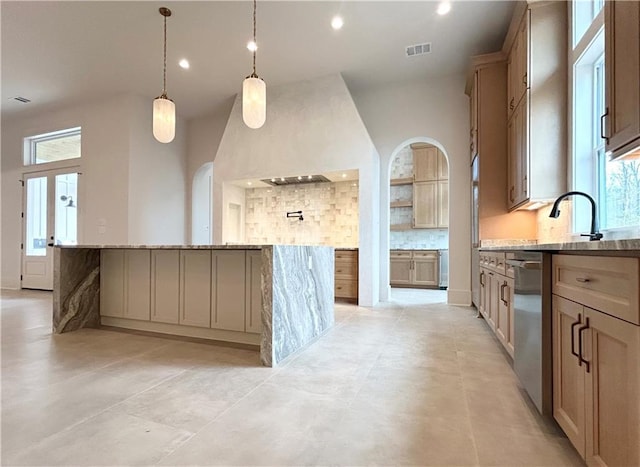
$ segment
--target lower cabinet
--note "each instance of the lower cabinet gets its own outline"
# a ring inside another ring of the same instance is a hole
[[[640,465],[640,325],[592,308],[599,301],[607,308],[608,298],[597,290],[608,276],[617,275],[621,291],[631,284],[637,295],[638,281],[638,259],[629,264],[627,258],[610,258],[607,262],[595,257],[562,257],[562,265],[554,264],[552,308],[553,318],[553,395],[554,417],[576,449],[589,465],[608,466],[623,466]],[[559,295],[568,289],[567,268],[581,273],[573,278],[573,286],[583,288],[580,303]],[[633,313],[636,320],[639,313],[636,299]],[[619,306],[628,317],[627,302]]]
[[[100,298],[101,314],[106,316],[142,320],[150,320],[150,254],[149,250],[101,250],[101,270],[100,281],[101,293]]]
[[[261,250],[117,250],[101,251],[101,282],[100,303],[102,316],[143,320],[163,323],[241,332],[260,333],[262,329]]]
[[[506,267],[504,253],[494,253],[480,252],[480,285],[478,310],[503,346],[512,358],[514,354],[514,310],[513,306],[514,294],[514,285],[513,270]]]
[[[436,250],[391,250],[390,255],[390,285],[395,286],[403,286],[433,288],[439,287],[439,252]]]
[[[359,269],[358,260],[359,262],[358,250],[353,250],[335,249],[335,256],[334,279],[335,282],[334,293],[335,298],[358,300],[358,290],[359,280],[358,275]]]

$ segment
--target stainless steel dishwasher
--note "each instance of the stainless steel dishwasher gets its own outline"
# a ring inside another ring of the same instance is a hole
[[[552,416],[552,385],[551,300],[551,254],[538,252],[520,251],[507,253],[507,263],[514,268],[514,369],[522,385],[542,415]]]

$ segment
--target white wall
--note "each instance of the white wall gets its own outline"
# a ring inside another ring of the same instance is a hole
[[[245,241],[246,217],[246,198],[245,189],[232,184],[224,184],[223,196],[221,205],[225,207],[222,218],[222,222],[214,222],[214,225],[223,226],[222,238],[221,242],[214,241],[214,244],[225,243],[227,242],[238,243]],[[231,225],[232,219],[230,215],[230,203],[240,207],[239,225]],[[237,238],[233,237],[232,232],[237,228]]]
[[[20,288],[20,273],[22,225],[20,214],[22,210],[22,187],[18,182],[26,171],[41,170],[43,167],[23,167],[23,141],[25,137],[78,126],[82,127],[80,170],[78,207],[79,223],[79,243],[126,243],[128,238],[127,212],[128,196],[128,175],[127,166],[129,150],[129,138],[128,119],[123,117],[123,109],[127,108],[128,97],[123,96],[111,98],[101,103],[96,103],[2,121],[2,152],[1,156],[2,196],[2,271],[1,286],[7,288]],[[100,233],[99,223],[104,223],[104,233]],[[70,163],[78,164],[77,159]]]
[[[267,87],[267,120],[264,126],[257,130],[248,129],[242,121],[240,95],[236,100],[214,162],[214,244],[223,240],[223,227],[219,222],[226,208],[223,204],[224,181],[252,178],[267,178],[352,169],[359,169],[360,230],[360,304],[369,307],[378,301],[379,293],[378,266],[379,212],[378,191],[379,181],[378,156],[341,75],[332,75],[313,80],[275,87]]]
[[[78,126],[82,127],[82,157],[68,163],[79,165],[79,193],[78,198],[79,244],[180,243],[184,242],[184,153],[179,143],[171,147],[157,149],[151,135],[150,102],[135,96],[123,95],[97,102],[3,120],[1,165],[2,187],[1,239],[2,247],[2,268],[1,287],[18,289],[20,285],[22,221],[20,215],[22,208],[22,188],[18,182],[26,171],[43,170],[42,166],[23,166],[23,141],[25,137]],[[167,222],[167,213],[172,221]]]
[[[388,254],[389,240],[389,170],[391,159],[408,144],[414,142],[429,142],[439,147],[448,158],[450,174],[450,220],[449,224],[450,252],[450,269],[448,299],[449,303],[467,305],[471,303],[470,279],[470,176],[468,151],[469,117],[469,99],[464,93],[465,75],[457,75],[437,79],[423,80],[401,84],[380,86],[353,93],[353,97],[359,112],[380,155],[380,207],[379,218],[382,226],[380,230],[380,269],[381,299],[388,299],[389,289],[389,258]]]
[[[186,126],[178,115],[175,140],[167,144],[159,143],[152,135],[152,104],[146,99],[135,97],[129,100],[130,111],[129,182],[128,238],[129,244],[184,244],[186,239],[186,229],[185,218],[187,185],[186,170],[187,166],[186,147]]]
[[[214,161],[221,140],[228,121],[231,110],[235,99],[231,98],[222,105],[211,115],[192,119],[187,122],[187,186],[192,187],[187,190],[186,202],[188,207],[192,206],[193,184],[194,177],[198,170],[204,165]],[[193,236],[191,231],[192,225],[192,212],[190,208],[187,209],[187,237],[189,243],[193,243]]]

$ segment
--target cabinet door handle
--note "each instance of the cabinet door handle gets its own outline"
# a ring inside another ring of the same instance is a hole
[[[578,282],[582,283],[586,283],[590,282],[590,279],[588,278],[577,277],[575,280]]]
[[[484,275],[485,275],[484,271],[481,271],[480,276],[480,284],[483,288],[485,285],[484,281],[483,278],[484,280]]]
[[[523,76],[523,83],[526,87],[527,85],[527,74],[526,72]]]
[[[571,325],[571,352],[577,359],[578,357],[579,365],[580,367],[582,363],[580,354],[574,350],[575,348],[575,327],[581,323],[582,316],[579,312],[578,316],[578,320]]]
[[[514,189],[513,185],[510,189],[510,201],[513,202],[514,200]]]
[[[583,363],[585,364],[587,373],[591,372],[590,371],[590,362],[585,359],[582,354],[583,342],[583,331],[589,329],[589,319],[587,316],[585,320],[585,325],[579,328],[578,331],[579,358],[580,364]]]
[[[605,118],[609,115],[609,111],[608,107],[607,107],[604,114],[600,116],[600,137],[605,140],[608,145],[609,139],[609,138],[605,132]]]
[[[507,282],[506,281],[501,285],[500,290],[500,297],[501,301],[506,305],[504,306],[508,306],[508,303],[504,297],[504,290],[507,286]]]

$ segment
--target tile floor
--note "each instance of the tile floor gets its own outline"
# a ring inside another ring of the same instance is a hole
[[[276,369],[261,368],[257,352],[102,330],[85,330],[52,337],[50,331],[51,293],[3,290],[1,297],[2,353],[2,414],[1,465],[456,465],[552,466],[583,465],[567,440],[542,422],[524,397],[507,360],[482,320],[469,308],[444,305],[445,292],[393,289],[393,301],[372,309],[336,304],[337,326],[307,349]]]

